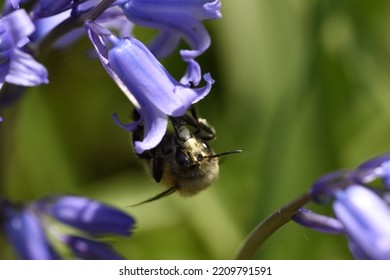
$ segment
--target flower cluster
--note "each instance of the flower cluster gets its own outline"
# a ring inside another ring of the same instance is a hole
[[[202,80],[201,68],[195,59],[207,50],[211,43],[210,36],[201,21],[211,19],[217,19],[221,17],[219,0],[182,0],[172,1],[156,0],[152,1],[136,0],[95,0],[69,1],[40,0],[35,3],[28,13],[22,6],[29,1],[13,0],[5,3],[0,21],[0,86],[7,83],[23,86],[36,86],[48,82],[48,75],[44,66],[37,62],[32,54],[48,48],[51,44],[55,47],[66,46],[87,33],[105,69],[131,102],[141,118],[130,124],[121,124],[115,115],[116,122],[124,129],[131,131],[142,122],[144,126],[144,139],[135,143],[135,149],[137,153],[154,148],[161,140],[166,130],[168,116],[182,116],[190,106],[203,98],[209,93],[214,82],[208,72],[203,76],[206,83],[204,87],[196,88]],[[182,59],[188,66],[181,79],[175,80],[161,64],[158,59],[171,54],[177,47],[180,40],[184,40],[191,49],[180,51]],[[155,37],[147,46],[132,36],[133,25],[150,27],[159,31]],[[118,36],[112,33],[118,31]],[[84,24],[85,30],[81,29]]]
[[[132,217],[121,211],[94,200],[77,196],[59,196],[57,197],[46,197],[23,206],[18,205],[4,200],[0,202],[0,220],[4,226],[5,230],[10,242],[16,250],[21,259],[60,259],[61,255],[55,247],[56,246],[64,245],[73,256],[80,259],[122,259],[122,257],[112,249],[109,245],[99,241],[98,238],[107,235],[116,235],[129,236],[135,222]],[[70,226],[72,230],[69,234],[62,229],[64,225]],[[62,244],[52,244],[56,241]]]
[[[180,117],[195,103],[202,99],[209,93],[214,82],[209,73],[202,74],[201,68],[196,59],[209,48],[211,41],[210,37],[202,22],[205,20],[221,18],[221,4],[219,0],[178,0],[172,1],[158,0],[5,0],[0,15],[0,109],[16,99],[14,92],[22,93],[25,88],[49,83],[48,71],[41,61],[42,55],[52,48],[65,48],[83,36],[89,38],[105,70],[127,97],[138,114],[139,118],[128,124],[122,124],[114,113],[114,119],[118,125],[127,131],[131,131],[142,125],[144,132],[143,138],[135,142],[135,151],[140,154],[157,146],[166,132],[169,117]],[[57,259],[62,257],[61,244],[76,257],[82,259],[117,259],[121,257],[107,245],[97,239],[104,234],[129,235],[134,223],[133,218],[122,212],[91,199],[75,196],[54,196],[39,199],[22,206],[0,197],[0,225],[22,259]],[[177,48],[181,40],[187,43],[188,49],[180,50],[180,55],[187,69],[180,78],[174,78],[158,60],[173,53]],[[147,45],[134,37],[132,28],[136,25],[157,29],[156,35]],[[7,116],[0,112],[0,123],[7,121]],[[70,234],[63,230],[64,224],[70,229]],[[203,77],[204,85],[200,86]]]
[[[390,185],[390,154],[386,154],[367,161],[363,163],[353,170],[343,170],[330,173],[320,178],[312,184],[311,195],[313,201],[320,204],[331,203],[335,217],[330,217],[315,213],[305,208],[300,209],[297,214],[293,215],[293,220],[305,226],[321,232],[336,234],[344,234],[348,237],[350,251],[355,259],[390,259]]]

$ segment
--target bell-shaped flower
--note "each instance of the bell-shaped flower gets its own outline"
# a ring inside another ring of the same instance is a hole
[[[64,223],[93,235],[113,234],[120,235],[130,235],[132,229],[135,223],[135,220],[124,212],[95,200],[84,197],[76,196],[60,196],[62,197],[46,199],[43,201],[45,208],[40,210],[42,210],[51,215],[60,222]]]
[[[29,42],[28,36],[34,32],[34,26],[26,11],[22,9],[18,9],[1,18],[0,19],[0,89],[5,82],[23,86],[35,86],[48,82],[47,76],[48,76],[46,68],[35,60],[31,55],[23,51],[21,48]]]
[[[159,29],[160,31],[153,41],[148,47],[156,57],[161,58],[171,53],[178,45],[180,39],[184,39],[192,50],[182,50],[181,55],[185,62],[195,58],[204,52],[210,46],[211,40],[207,31],[201,22],[204,20],[221,18],[220,8],[221,4],[219,0],[176,0],[172,1],[160,0],[118,0],[117,3],[120,4],[130,21],[138,25]]]
[[[343,190],[338,191],[335,195],[335,200],[333,204],[334,213],[338,219],[342,223],[349,238],[354,242],[354,246],[358,247],[365,255],[372,259],[390,259],[390,211],[389,207],[380,196],[368,188],[357,185],[353,185]]]
[[[122,127],[129,131],[135,129],[142,120],[144,127],[144,137],[142,141],[135,141],[135,149],[137,153],[154,148],[162,139],[165,134],[167,126],[167,116],[173,116],[175,117],[183,115],[191,105],[197,102],[208,94],[214,81],[209,74],[203,75],[207,84],[201,88],[194,88],[188,84],[183,84],[175,80],[146,47],[146,46],[136,39],[131,37],[127,38],[119,38],[106,29],[92,22],[86,22],[85,26],[89,36],[94,46],[103,65],[109,74],[126,95],[140,115],[141,119],[127,125],[122,125]],[[188,67],[197,66],[197,63],[191,63]],[[195,71],[186,71],[192,75]]]

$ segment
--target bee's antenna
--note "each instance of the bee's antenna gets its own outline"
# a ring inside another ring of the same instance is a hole
[[[220,157],[225,155],[237,153],[241,153],[243,151],[241,150],[231,150],[233,151],[229,151],[216,154],[209,156],[205,156],[205,158],[213,158]]]
[[[174,193],[178,188],[179,187],[174,186],[151,198],[136,204],[131,205],[127,206],[130,207],[139,206],[139,205],[154,201],[169,195]]]

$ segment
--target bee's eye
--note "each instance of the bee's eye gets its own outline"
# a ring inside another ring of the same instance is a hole
[[[178,164],[188,167],[192,164],[191,163],[190,158],[184,153],[180,150],[177,150],[176,155],[176,160],[178,163]]]
[[[211,148],[206,142],[202,142],[202,145],[204,149],[208,152],[211,152]]]

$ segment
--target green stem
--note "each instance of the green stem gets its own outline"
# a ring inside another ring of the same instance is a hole
[[[294,214],[312,199],[309,193],[305,193],[296,199],[287,204],[274,212],[267,217],[256,227],[252,231],[247,237],[236,256],[235,259],[240,260],[251,259],[254,255],[258,249],[268,238],[270,236],[280,228],[291,220],[292,215]]]

